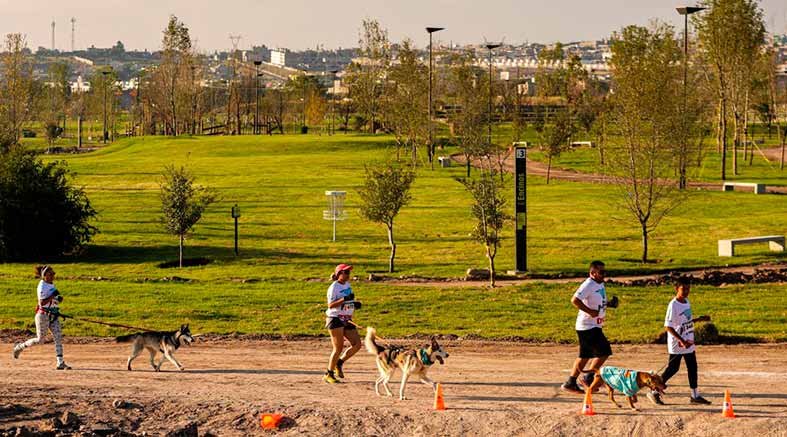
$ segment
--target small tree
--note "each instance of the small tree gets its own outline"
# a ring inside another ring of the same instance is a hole
[[[164,180],[161,185],[162,221],[168,232],[179,237],[179,266],[183,267],[183,251],[185,238],[191,229],[201,218],[207,207],[215,201],[217,196],[212,189],[194,185],[194,176],[184,167],[177,168],[173,166],[167,166],[163,174]]]
[[[47,141],[48,147],[47,153],[51,153],[55,141],[62,135],[62,127],[60,127],[56,121],[48,121],[45,127],[45,133]]]
[[[549,184],[552,163],[553,159],[557,157],[568,148],[570,139],[574,131],[574,127],[570,117],[565,110],[554,117],[551,124],[548,125],[543,117],[540,117],[535,124],[535,129],[539,136],[542,151],[546,154],[548,162],[546,183]]]
[[[360,213],[362,217],[372,222],[384,224],[387,229],[389,243],[391,250],[389,260],[389,272],[394,272],[394,261],[396,253],[396,244],[394,238],[394,220],[401,208],[411,201],[410,189],[416,174],[411,170],[389,164],[384,166],[374,167],[367,166],[364,185],[359,191],[361,202]]]
[[[505,211],[506,201],[503,195],[503,186],[493,174],[483,172],[478,180],[463,178],[457,179],[470,193],[473,197],[472,214],[476,220],[476,224],[472,234],[474,239],[484,244],[489,265],[490,279],[490,286],[495,287],[495,265],[494,261],[501,241],[501,233],[506,223],[512,219]]]

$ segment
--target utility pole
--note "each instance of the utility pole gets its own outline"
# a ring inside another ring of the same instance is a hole
[[[56,24],[54,20],[51,23],[51,50],[54,51],[56,50],[55,37],[55,30]]]
[[[492,50],[501,46],[501,43],[487,43],[486,47],[489,51],[488,57],[489,67],[489,85],[488,108],[488,142],[491,146],[492,142],[492,95],[493,91],[492,87],[493,85],[492,76],[493,72],[492,67]]]
[[[685,115],[687,111],[687,101],[688,97],[687,90],[688,50],[688,16],[706,9],[703,7],[678,7],[676,9],[679,14],[684,16],[684,48],[683,71],[683,116],[681,120],[682,126],[680,151],[679,152],[679,189],[684,191],[687,187],[687,179],[688,143],[688,134],[686,131]]]
[[[432,124],[433,119],[432,115],[433,107],[432,99],[433,85],[433,41],[432,34],[439,31],[444,30],[444,28],[436,27],[425,27],[429,35],[429,73],[428,96],[428,130],[429,134],[428,157],[431,168],[434,169],[434,163],[435,147],[433,139],[433,128]]]
[[[259,60],[254,60],[255,70],[255,108],[254,129],[253,131],[255,135],[260,135],[259,124],[259,75],[260,77],[259,68],[262,62]]]
[[[103,144],[106,144],[108,139],[107,122],[107,92],[108,84],[107,82],[111,71],[104,70],[102,72],[102,76],[104,80],[103,87]]]
[[[76,20],[73,16],[70,20],[71,24],[71,53],[75,52],[75,26]]]

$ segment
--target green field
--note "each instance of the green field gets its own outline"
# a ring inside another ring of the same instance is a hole
[[[358,277],[386,270],[388,250],[384,227],[363,221],[356,210],[364,163],[384,160],[395,153],[389,137],[340,134],[332,137],[310,135],[175,138],[147,137],[122,140],[97,152],[65,156],[77,184],[84,187],[99,214],[95,224],[101,231],[82,256],[40,262],[54,263],[59,273],[58,285],[68,298],[64,311],[157,328],[189,320],[202,332],[246,332],[319,334],[326,282],[308,282],[308,278],[326,280],[336,262],[354,263]],[[652,264],[639,264],[640,238],[634,222],[614,206],[615,193],[611,186],[554,181],[549,185],[537,177],[528,179],[529,266],[534,273],[582,275],[590,259],[605,259],[612,274],[785,260],[784,254],[768,252],[767,247],[749,246],[733,259],[720,260],[716,255],[717,238],[786,233],[787,203],[779,196],[758,196],[746,193],[697,192],[656,230],[651,243]],[[367,304],[360,322],[378,325],[394,335],[433,332],[565,341],[574,338],[568,297],[574,286],[526,286],[501,289],[403,288],[361,282],[357,293]],[[472,227],[468,196],[453,178],[464,173],[463,167],[431,170],[424,163],[413,188],[413,203],[403,209],[397,220],[397,276],[461,277],[468,267],[487,267],[482,247],[468,238]],[[157,264],[177,258],[177,238],[165,233],[159,221],[159,184],[165,164],[187,165],[201,183],[216,188],[222,199],[209,210],[186,244],[186,256],[212,258],[208,265],[183,269],[160,269]],[[771,339],[784,338],[783,286],[754,286],[758,300],[755,307],[738,287],[735,302],[757,314],[750,322],[744,311],[734,311],[717,289],[703,289],[694,300],[714,315],[723,309],[732,312],[718,327],[728,333]],[[0,301],[0,327],[20,327],[31,323],[35,283],[31,264],[0,264],[0,289],[7,298]],[[669,290],[627,289],[633,300],[610,333],[616,340],[643,341],[658,331]],[[338,242],[331,242],[331,224],[322,219],[326,190],[347,190],[348,220],[338,223]],[[513,269],[513,224],[505,237],[497,262],[499,270]],[[229,208],[236,203],[241,207],[239,258],[233,255],[233,226]],[[91,326],[70,323],[67,334],[108,334]],[[641,326],[640,311],[648,311],[653,328]],[[189,279],[187,283],[156,282],[171,275]],[[660,295],[654,306],[648,305],[649,296]]]

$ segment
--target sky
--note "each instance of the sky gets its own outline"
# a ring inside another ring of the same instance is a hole
[[[68,51],[71,47],[71,17],[76,18],[76,49],[83,49],[89,46],[108,47],[121,40],[127,49],[157,50],[160,46],[161,34],[170,14],[174,14],[189,27],[198,48],[206,52],[231,48],[230,34],[243,36],[238,48],[247,49],[254,45],[295,49],[314,48],[320,45],[327,49],[357,46],[358,32],[362,18],[376,19],[389,30],[390,40],[397,41],[409,37],[421,48],[428,42],[424,26],[446,27],[445,31],[436,34],[440,42],[461,44],[503,40],[507,43],[572,41],[604,38],[627,24],[646,24],[655,17],[679,27],[684,24],[673,8],[686,3],[672,0],[324,0],[138,0],[0,0],[0,35],[15,32],[26,34],[29,47],[35,50],[38,46],[51,47],[51,22],[55,21],[56,48]],[[787,33],[787,0],[761,0],[767,29],[779,33]]]

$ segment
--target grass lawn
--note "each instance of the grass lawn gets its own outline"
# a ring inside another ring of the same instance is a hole
[[[386,269],[388,250],[384,227],[366,222],[358,216],[358,194],[365,163],[386,159],[394,153],[390,137],[340,134],[332,137],[310,135],[173,138],[151,137],[125,139],[94,153],[54,157],[66,160],[100,214],[95,223],[101,231],[82,256],[40,261],[55,264],[59,286],[69,297],[64,311],[157,328],[170,325],[170,320],[191,320],[204,332],[319,333],[326,283],[304,281],[310,278],[326,279],[337,262],[353,262],[360,277]],[[716,255],[717,239],[753,235],[785,234],[787,205],[781,197],[739,193],[699,192],[660,225],[651,242],[652,265],[639,263],[639,232],[633,221],[614,207],[615,192],[610,186],[561,182],[545,185],[542,178],[529,178],[529,265],[533,272],[583,274],[591,259],[604,259],[613,275],[646,271],[785,260],[785,254],[768,252],[767,246],[746,246],[736,258],[720,260]],[[481,335],[498,337],[515,335],[542,340],[572,340],[573,336],[568,296],[574,287],[530,286],[489,291],[463,289],[397,288],[380,284],[358,284],[368,304],[359,323],[376,323],[393,335],[434,332]],[[397,274],[442,277],[460,277],[468,267],[486,267],[483,248],[468,238],[472,227],[469,197],[453,178],[465,173],[462,167],[431,170],[423,164],[413,188],[413,203],[402,210],[395,227],[397,242]],[[166,234],[160,223],[159,181],[165,164],[188,165],[200,183],[217,188],[222,199],[209,210],[187,243],[186,257],[211,257],[212,264],[184,269],[160,269],[157,264],[177,258],[177,238]],[[31,263],[0,264],[0,327],[19,327],[31,321],[35,283]],[[718,325],[728,332],[769,337],[784,335],[783,286],[756,286],[748,289],[762,290],[753,306],[751,323],[742,314]],[[618,340],[640,341],[657,332],[669,296],[665,294],[650,306],[651,289],[625,289],[633,295],[631,305],[621,309],[620,324],[610,323],[611,335]],[[321,218],[326,205],[324,190],[347,190],[348,219],[338,224],[338,242],[331,242],[331,225]],[[708,289],[693,295],[696,305],[738,313],[718,290]],[[500,270],[513,269],[513,224],[505,234],[497,265]],[[235,202],[241,207],[240,258],[233,255],[233,224],[229,210]],[[69,333],[104,334],[108,332],[70,322]],[[192,283],[144,282],[170,276],[189,278]],[[653,329],[644,329],[641,311],[652,311]],[[261,282],[241,284],[240,279],[256,278]],[[98,275],[110,281],[89,281]]]

